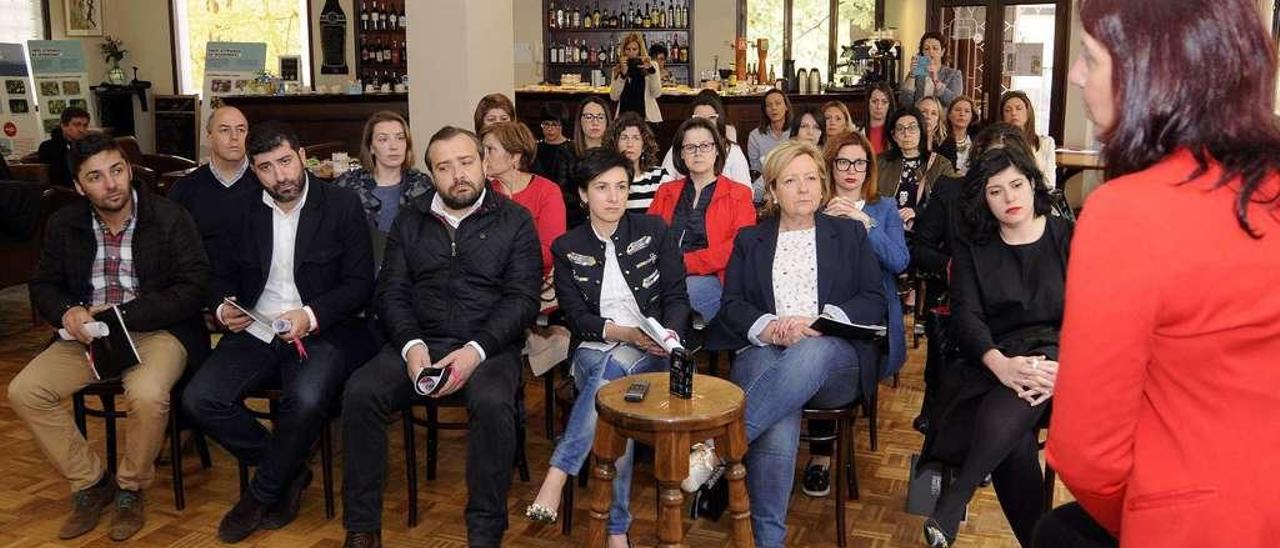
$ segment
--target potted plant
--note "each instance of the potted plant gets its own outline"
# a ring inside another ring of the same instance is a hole
[[[127,77],[125,72],[119,65],[120,61],[127,55],[127,50],[123,48],[123,41],[111,35],[106,35],[102,44],[100,44],[100,50],[107,63],[111,65],[106,74],[106,79],[109,84],[116,85],[125,85],[127,82]]]

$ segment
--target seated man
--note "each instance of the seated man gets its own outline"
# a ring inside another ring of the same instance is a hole
[[[48,323],[66,330],[75,340],[58,340],[41,353],[10,382],[7,395],[14,411],[30,429],[48,459],[71,484],[73,509],[57,535],[65,541],[93,530],[106,507],[115,504],[110,537],[118,542],[129,538],[144,526],[145,516],[142,492],[155,478],[154,461],[165,437],[171,387],[179,380],[189,359],[196,364],[208,353],[209,339],[198,313],[208,285],[209,268],[194,222],[184,210],[163,198],[132,191],[130,166],[111,138],[94,132],[77,141],[71,150],[76,190],[89,199],[63,208],[50,218],[36,276],[29,284],[31,303]],[[86,358],[86,345],[92,340],[84,325],[94,320],[92,314],[118,305],[141,361],[122,374],[127,410],[125,445],[115,479],[107,476],[103,462],[93,453],[62,403],[95,379]]]
[[[458,393],[466,403],[469,419],[466,482],[469,498],[465,512],[470,546],[498,546],[507,527],[507,495],[516,448],[516,392],[520,389],[524,330],[532,325],[539,308],[542,269],[538,236],[528,211],[485,185],[482,148],[475,133],[446,126],[429,139],[427,158],[435,189],[409,207],[402,208],[389,234],[374,306],[390,339],[377,356],[353,375],[343,397],[344,459],[344,525],[347,530],[346,547],[380,547],[381,508],[387,456],[387,424],[388,416],[407,407],[414,397],[416,376],[428,366],[451,371],[437,398]]]
[[[249,123],[239,109],[231,106],[223,106],[214,110],[209,118],[206,131],[211,153],[209,162],[175,182],[167,194],[168,198],[186,208],[195,219],[212,265],[222,263],[220,247],[231,244],[225,241],[228,236],[236,231],[241,212],[238,207],[244,203],[248,194],[260,195],[261,188],[249,164],[245,149]]]
[[[49,165],[49,184],[71,187],[73,183],[73,177],[68,164],[68,152],[71,146],[87,134],[90,122],[90,114],[84,109],[77,107],[68,107],[60,114],[60,124],[58,128],[53,129],[49,139],[41,143],[37,151],[40,162]]]
[[[349,190],[311,182],[303,166],[304,152],[291,128],[269,122],[253,129],[248,141],[249,158],[264,191],[241,205],[244,214],[238,233],[231,237],[237,252],[214,265],[214,278],[209,307],[229,331],[183,393],[183,409],[210,435],[243,462],[258,467],[247,491],[219,523],[218,538],[227,543],[239,542],[260,528],[281,528],[296,517],[301,495],[313,476],[305,462],[349,373],[367,359],[372,350],[364,320],[355,316],[367,305],[374,281],[371,239],[358,197]],[[279,386],[283,391],[274,431],[268,431],[241,403],[248,391]]]

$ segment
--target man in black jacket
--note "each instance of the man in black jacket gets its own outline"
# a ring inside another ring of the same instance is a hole
[[[303,166],[304,154],[292,129],[270,122],[254,128],[248,139],[248,155],[264,191],[251,196],[239,209],[244,212],[238,233],[231,237],[237,254],[222,257],[214,267],[215,276],[208,306],[220,323],[230,330],[184,392],[183,408],[215,439],[240,459],[258,467],[247,491],[221,521],[217,535],[222,542],[236,543],[260,528],[278,529],[296,518],[301,495],[313,476],[305,461],[351,371],[373,353],[364,321],[356,316],[366,307],[374,282],[371,239],[358,197],[351,191],[324,184],[312,184]],[[282,390],[274,431],[269,431],[241,405],[248,391],[281,386]]]
[[[36,276],[29,284],[31,301],[41,316],[53,326],[65,329],[73,340],[56,340],[10,382],[7,395],[16,414],[28,425],[45,454],[71,484],[73,509],[57,535],[68,540],[93,530],[106,506],[115,505],[110,536],[114,541],[126,540],[144,526],[145,516],[142,492],[155,478],[154,460],[164,440],[168,417],[170,392],[188,363],[198,364],[208,352],[209,338],[198,313],[209,279],[209,266],[193,221],[182,208],[160,197],[138,193],[131,188],[131,168],[112,138],[93,132],[77,142],[71,149],[76,188],[88,200],[65,207],[50,218]],[[86,345],[93,339],[84,324],[95,321],[93,315],[117,306],[141,360],[122,375],[128,411],[126,443],[115,478],[106,476],[104,464],[92,451],[61,403],[95,380],[86,357]]]
[[[516,447],[516,395],[521,379],[521,352],[525,330],[532,325],[539,308],[542,268],[538,239],[530,214],[521,206],[488,188],[484,178],[480,142],[472,132],[447,126],[431,137],[426,154],[435,190],[402,209],[389,234],[374,305],[390,340],[376,357],[352,376],[343,398],[343,444],[352,449],[344,455],[344,521],[347,546],[380,546],[382,496],[387,456],[387,416],[408,406],[418,389],[417,376],[426,368],[446,369],[450,376],[434,397],[457,395],[466,403],[469,419],[466,481],[469,497],[465,515],[470,546],[498,546],[507,527],[506,499]]]
[[[68,107],[60,114],[60,125],[52,131],[49,139],[41,143],[37,151],[40,162],[49,165],[49,180],[51,184],[66,186],[72,186],[73,180],[73,174],[68,164],[69,151],[73,144],[85,136],[89,132],[90,116],[86,110],[76,107]]]

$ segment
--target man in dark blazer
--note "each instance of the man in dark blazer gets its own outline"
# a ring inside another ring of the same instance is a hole
[[[247,491],[222,520],[217,535],[223,542],[236,543],[260,528],[279,529],[296,517],[301,494],[313,477],[306,461],[351,371],[366,360],[372,349],[364,319],[356,317],[368,303],[374,280],[371,239],[358,197],[352,192],[329,185],[311,183],[303,166],[304,152],[290,127],[270,122],[252,129],[247,147],[251,165],[264,190],[243,202],[239,233],[231,237],[236,254],[224,256],[214,267],[215,276],[208,307],[229,331],[184,392],[183,406],[193,419],[240,460],[258,468]],[[283,388],[274,430],[269,432],[241,404],[249,391],[274,387]]]
[[[382,496],[387,457],[387,418],[408,406],[415,396],[418,374],[429,367],[451,371],[435,397],[458,395],[466,405],[469,419],[466,473],[468,542],[472,546],[498,546],[507,527],[507,495],[516,448],[516,392],[520,389],[524,332],[533,324],[540,305],[542,266],[540,247],[531,216],[523,207],[489,188],[484,178],[482,149],[475,133],[447,126],[431,137],[426,153],[435,189],[401,210],[389,233],[374,306],[391,341],[352,377],[343,396],[343,441],[350,450],[344,454],[344,525],[348,531],[346,547],[380,547]]]
[[[170,392],[189,362],[197,365],[208,352],[209,338],[198,313],[208,285],[209,266],[193,220],[182,208],[162,198],[133,191],[131,167],[112,138],[92,132],[73,145],[70,158],[77,191],[88,199],[63,208],[50,218],[36,276],[29,284],[31,302],[42,317],[55,327],[65,329],[72,340],[58,340],[42,352],[9,383],[8,398],[16,414],[28,425],[46,456],[71,484],[72,512],[58,533],[59,539],[71,539],[93,530],[107,506],[115,505],[110,537],[118,542],[129,538],[145,525],[143,490],[155,479],[154,460],[164,440],[168,417]],[[104,463],[93,453],[61,403],[95,380],[86,357],[86,346],[92,339],[84,324],[94,321],[93,314],[117,306],[141,360],[121,375],[128,410],[126,443],[115,478],[106,476]]]

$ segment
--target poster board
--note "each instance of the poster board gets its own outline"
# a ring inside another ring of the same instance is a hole
[[[34,151],[43,137],[35,106],[26,56],[22,45],[17,43],[0,43],[0,115],[0,156],[11,157],[19,157]]]
[[[243,95],[250,82],[265,68],[266,50],[266,43],[228,42],[209,42],[206,46],[204,80],[202,87],[202,99],[201,120],[207,120],[210,115],[215,98],[230,95]],[[206,155],[208,145],[202,137],[201,152],[202,157]]]
[[[87,77],[83,43],[78,40],[32,40],[26,43],[35,85],[35,93],[39,108],[43,136],[49,135],[53,128],[58,127],[63,110],[69,107],[83,108],[91,114],[91,124],[98,120],[95,105],[89,99],[90,90]]]

